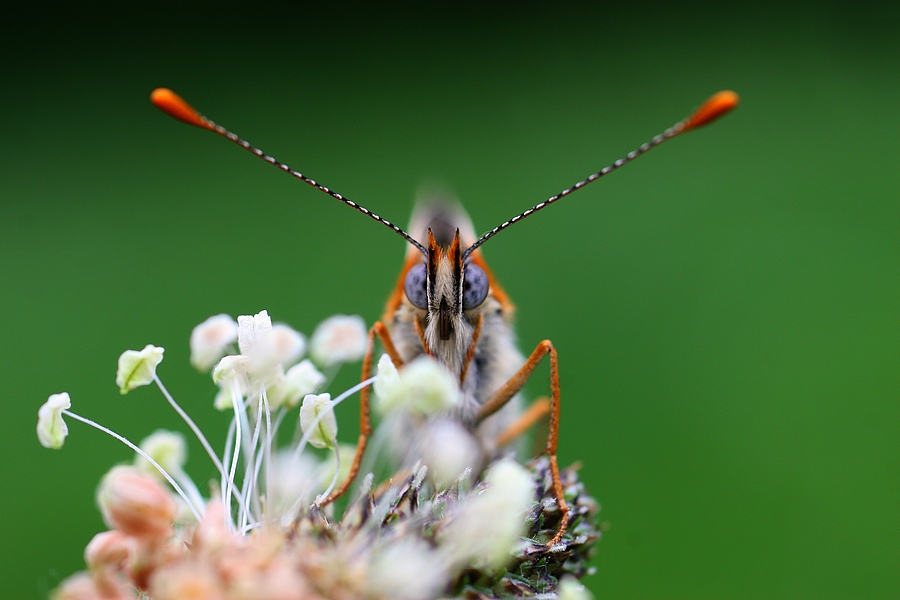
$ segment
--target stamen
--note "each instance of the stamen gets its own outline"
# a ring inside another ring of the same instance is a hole
[[[336,443],[333,447],[336,463],[334,476],[326,490],[316,498],[316,505],[318,506],[321,501],[330,496],[336,485],[339,477],[341,466],[340,448]]]
[[[219,473],[224,477],[224,467],[222,463],[219,459],[208,440],[190,416],[183,410],[158,377],[154,373],[154,380],[161,392],[169,403],[177,413],[188,426],[198,439]]]
[[[198,510],[178,483],[173,479],[169,473],[158,464],[155,460],[133,443],[123,436],[94,421],[81,416],[68,410],[62,410],[63,414],[97,429],[107,434],[123,443],[145,459],[156,468],[178,494],[183,499],[197,521],[202,520],[202,510]]]
[[[236,387],[233,382],[230,385],[232,393],[232,403],[235,415],[235,421],[236,425],[234,442],[234,446],[229,474],[225,481],[225,490],[223,498],[223,504],[228,510],[225,511],[226,515],[230,515],[231,501],[232,495],[236,493],[235,487],[235,480],[237,467],[242,439],[242,420],[244,417],[240,405],[242,400],[239,395]],[[246,512],[250,510],[245,503],[240,506],[241,510]]]
[[[371,384],[378,379],[376,375],[348,389],[333,400],[331,406],[332,410],[342,402],[352,395]],[[323,412],[318,414],[314,420],[310,424],[309,433],[304,434],[300,442],[293,452],[293,460],[298,460],[309,440],[310,435],[317,427],[320,421],[327,413]]]

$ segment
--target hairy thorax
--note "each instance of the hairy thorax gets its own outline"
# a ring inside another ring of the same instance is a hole
[[[389,325],[392,340],[404,361],[408,362],[425,353],[416,325],[417,320],[434,357],[458,378],[461,374],[479,316],[483,315],[483,322],[472,359],[460,384],[461,401],[454,417],[460,420],[486,444],[516,419],[521,409],[521,400],[517,395],[503,409],[476,425],[476,417],[481,406],[504,384],[514,375],[524,362],[524,358],[515,346],[514,336],[500,303],[489,297],[478,309],[465,312],[452,323],[451,334],[447,340],[440,339],[436,324],[427,322],[427,311],[418,309],[406,302],[400,305]]]

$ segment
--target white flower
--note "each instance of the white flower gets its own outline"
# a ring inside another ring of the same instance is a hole
[[[314,393],[326,378],[322,373],[318,371],[311,361],[307,359],[290,368],[285,374],[282,369],[278,370],[274,383],[267,388],[268,400],[272,409],[282,406],[289,408],[295,408],[304,396]]]
[[[248,373],[251,367],[251,358],[243,355],[229,355],[221,358],[212,372],[212,379],[218,385],[223,387],[229,385]]]
[[[365,323],[361,317],[357,316],[335,315],[322,321],[314,332],[310,341],[311,355],[313,359],[317,364],[328,367],[341,363],[355,361],[361,359],[365,353],[367,342],[367,331]]]
[[[272,341],[276,360],[286,366],[295,364],[304,354],[306,350],[306,340],[305,336],[288,325],[283,323],[274,323],[272,330]]]
[[[332,407],[330,394],[324,393],[318,395],[310,394],[305,397],[300,409],[300,419],[301,429],[311,445],[317,448],[333,448],[336,440],[337,430],[337,422]]]
[[[450,560],[457,564],[467,564],[482,565],[489,569],[499,569],[508,563],[516,544],[524,532],[526,523],[525,516],[534,501],[534,485],[527,471],[512,459],[505,458],[495,462],[484,478],[489,487],[479,496],[472,498],[453,522],[449,524],[445,533],[445,540],[450,552]]]
[[[558,586],[558,596],[559,600],[593,600],[594,598],[591,592],[574,577],[570,575],[566,575],[560,580]]]
[[[442,556],[421,539],[408,537],[393,540],[381,547],[372,550],[373,559],[367,575],[367,592],[374,592],[374,596],[399,600],[424,600],[440,597],[448,575],[448,566]]]
[[[297,457],[292,456],[292,452],[285,450],[274,452],[270,466],[270,478],[267,485],[266,496],[267,507],[271,514],[279,516],[290,523],[301,505],[308,505],[312,500],[322,478],[318,475],[322,465],[312,456],[304,453]],[[329,478],[333,473],[333,468]]]
[[[230,355],[222,357],[212,372],[212,379],[219,388],[214,401],[214,407],[219,410],[229,410],[233,409],[234,395],[244,398],[249,391],[247,376],[253,365],[252,358],[241,355]]]
[[[244,315],[238,317],[238,342],[241,355],[264,359],[270,359],[274,354],[273,331],[272,323],[267,311],[263,310],[254,316]]]
[[[410,412],[421,415],[432,415],[452,408],[458,405],[460,401],[459,385],[455,377],[442,365],[431,357],[421,356],[406,365],[399,373],[399,380],[394,384],[389,383],[391,379],[389,368],[385,370],[388,385],[381,385],[379,408],[383,415],[400,407]]]
[[[182,433],[164,430],[157,430],[138,444],[141,449],[161,466],[164,470],[173,475],[182,473],[186,461],[187,455],[186,443]],[[161,476],[158,470],[143,456],[137,455],[135,459],[135,464],[141,471],[157,477]]]
[[[377,378],[373,385],[374,392],[380,398],[392,396],[400,381],[400,377],[397,369],[388,354],[383,354],[380,358],[377,365]]]
[[[186,442],[180,433],[158,430],[138,444],[96,422],[71,412],[69,394],[52,395],[39,411],[37,434],[44,447],[60,448],[68,431],[65,420],[74,419],[112,436],[139,454],[133,465],[116,467],[103,480],[96,497],[110,531],[93,538],[84,555],[91,574],[66,580],[56,594],[61,598],[252,598],[304,599],[315,596],[425,600],[476,591],[488,598],[540,589],[542,596],[557,597],[545,568],[575,551],[583,563],[589,544],[600,534],[587,527],[593,500],[577,504],[581,493],[572,471],[564,471],[561,483],[573,498],[574,532],[564,537],[557,528],[561,514],[548,479],[556,466],[544,455],[526,470],[508,458],[484,469],[495,457],[455,414],[460,398],[458,378],[434,360],[423,356],[398,370],[387,355],[379,357],[377,373],[335,397],[313,393],[327,381],[310,359],[286,368],[298,351],[299,332],[272,326],[265,311],[253,317],[242,317],[238,337],[243,354],[221,357],[211,373],[220,390],[216,402],[234,412],[227,427],[220,427],[225,449],[217,450],[154,372],[165,351],[150,345],[140,352],[128,351],[120,357],[117,382],[123,392],[151,382],[193,433],[212,464],[202,470],[207,497],[185,471]],[[354,461],[359,445],[339,445],[335,410],[340,403],[374,382],[379,398],[376,406],[395,411],[382,419],[362,466]],[[406,452],[399,472],[378,462],[392,440]],[[350,470],[364,472],[353,493],[343,496],[344,509],[325,502],[351,488]],[[584,591],[571,581],[558,587],[562,600],[585,600]],[[553,534],[562,539],[552,549],[538,545]],[[304,435],[284,446],[296,424]],[[333,451],[320,459],[307,445]],[[534,522],[539,500],[547,511]],[[514,555],[512,572],[501,571]],[[584,573],[581,562],[570,571]]]
[[[422,453],[421,461],[429,467],[429,474],[439,487],[450,484],[464,474],[467,469],[480,470],[481,453],[477,440],[459,422],[453,419],[442,418],[435,421],[429,428],[428,442],[421,445]]]
[[[118,361],[116,384],[123,395],[136,388],[152,383],[154,379],[156,368],[163,358],[164,349],[148,344],[143,350],[139,351],[130,350],[123,352]]]
[[[65,392],[51,395],[40,409],[38,414],[37,435],[40,442],[45,448],[57,449],[61,448],[68,433],[67,426],[62,417],[62,412],[69,409],[71,405],[69,394]]]
[[[190,337],[190,363],[201,372],[207,371],[215,365],[220,358],[225,355],[227,348],[237,340],[238,326],[234,319],[230,316],[225,314],[221,314],[210,317],[194,328]]]

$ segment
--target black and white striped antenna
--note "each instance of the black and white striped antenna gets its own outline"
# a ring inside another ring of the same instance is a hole
[[[499,225],[483,235],[464,252],[462,260],[466,261],[475,250],[494,235],[529,216],[625,165],[651,149],[680,134],[709,123],[735,108],[740,100],[734,91],[720,91],[711,97],[693,113],[689,116],[616,161],[591,175]]]
[[[400,227],[357,203],[295,170],[271,156],[266,154],[238,136],[199,113],[178,95],[166,88],[158,88],[151,93],[151,102],[164,112],[177,119],[187,123],[213,132],[231,141],[287,173],[319,190],[393,230],[427,256],[427,249]]]
[[[467,261],[473,252],[497,233],[625,165],[651,149],[676,136],[709,123],[735,108],[740,100],[734,91],[720,91],[711,97],[689,116],[616,161],[604,168],[490,230],[464,251],[463,262]],[[271,164],[393,230],[427,257],[427,249],[403,229],[377,214],[271,157],[231,132],[202,115],[171,90],[159,87],[151,93],[152,103],[171,116],[186,123],[217,133]]]

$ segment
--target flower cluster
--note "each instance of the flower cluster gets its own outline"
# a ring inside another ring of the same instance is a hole
[[[526,597],[581,599],[591,596],[576,580],[587,573],[587,554],[599,536],[595,521],[598,506],[584,491],[573,468],[561,472],[571,524],[561,542],[548,548],[561,516],[553,498],[549,462],[543,456],[524,466],[509,457],[498,457],[481,473],[473,472],[464,429],[435,430],[434,452],[409,469],[378,478],[367,469],[341,514],[322,502],[347,476],[354,449],[338,443],[335,406],[373,382],[381,414],[404,410],[424,419],[457,403],[458,387],[439,364],[429,359],[416,360],[398,371],[386,355],[379,360],[376,375],[334,398],[322,391],[342,363],[359,360],[366,351],[366,327],[359,317],[334,316],[319,325],[308,343],[311,359],[301,360],[307,352],[307,338],[287,325],[273,324],[265,311],[250,317],[213,316],[195,328],[191,336],[191,364],[210,373],[219,389],[215,407],[234,413],[220,455],[155,374],[165,351],[152,345],[121,355],[116,378],[121,394],[154,383],[204,447],[219,476],[206,497],[185,470],[187,444],[180,433],[158,430],[137,444],[72,411],[68,393],[52,395],[39,411],[38,440],[48,448],[61,448],[68,431],[64,416],[103,430],[136,451],[134,464],[115,466],[101,481],[96,499],[109,530],[96,535],[84,551],[88,570],[66,579],[54,593],[57,600],[106,599],[186,599],[261,600],[387,598],[400,599]],[[293,416],[299,423],[294,442],[283,448],[278,431]]]

